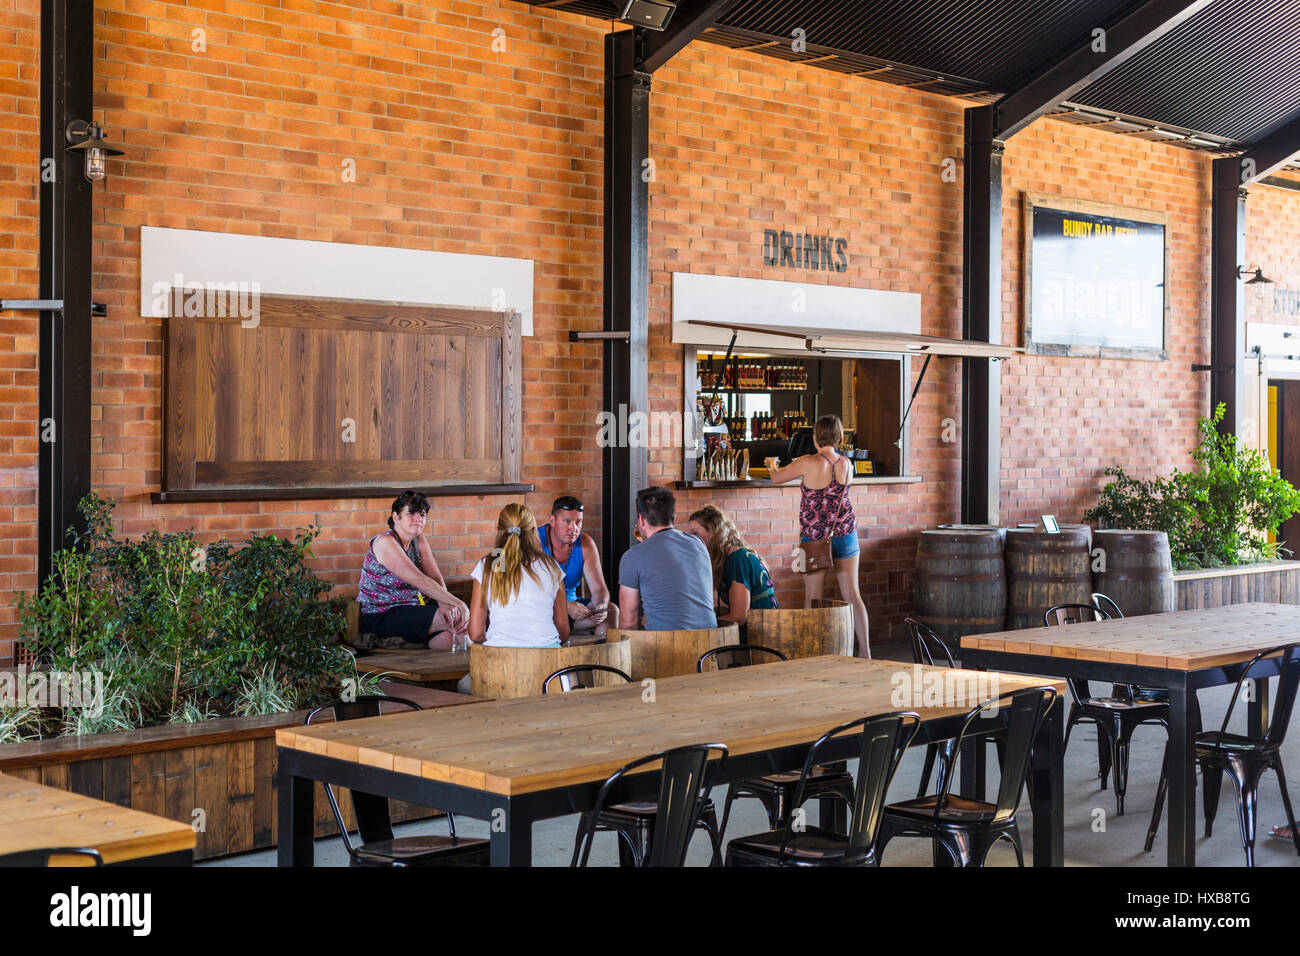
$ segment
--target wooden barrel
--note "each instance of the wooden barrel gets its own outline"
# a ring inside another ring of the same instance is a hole
[[[917,620],[927,625],[946,641],[966,635],[1001,631],[1005,626],[1007,595],[1003,551],[1003,530],[992,527],[951,528],[924,531],[919,535],[913,584],[914,613]]]
[[[781,652],[791,659],[830,655],[853,656],[854,644],[852,609],[847,602],[831,599],[816,600],[813,608],[750,609],[747,620],[747,643],[765,646]]]
[[[1166,532],[1137,530],[1098,530],[1093,533],[1093,589],[1105,594],[1113,600],[1126,617],[1165,612],[1175,610],[1176,595],[1169,544]]]
[[[581,664],[598,664],[614,667],[628,674],[630,666],[630,643],[625,637],[616,637],[610,632],[605,643],[566,646],[555,648],[525,648],[493,647],[474,643],[470,649],[471,694],[503,700],[541,695],[543,682],[551,674],[564,667]],[[620,682],[615,674],[598,673],[595,680],[596,686]]]
[[[1029,529],[1009,529],[1006,536],[1005,551],[1007,594],[1007,629],[1042,627],[1044,610],[1054,605],[1070,603],[1091,604],[1092,582],[1089,550],[1090,530],[1085,526],[1062,526],[1060,533],[1055,534]]]
[[[697,660],[704,652],[715,647],[739,643],[739,627],[733,624],[726,627],[696,630],[656,631],[608,629],[608,638],[613,641],[616,635],[626,636],[630,643],[630,674],[636,682],[648,677],[658,678],[697,673]]]

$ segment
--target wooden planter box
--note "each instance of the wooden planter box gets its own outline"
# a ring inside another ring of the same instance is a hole
[[[276,846],[276,728],[301,725],[308,711],[251,718],[223,718],[196,724],[157,727],[107,734],[0,745],[0,772],[197,826],[201,814],[203,828],[196,833],[195,861]],[[322,837],[338,833],[322,785],[316,785],[315,836]],[[394,823],[438,816],[436,811],[391,801]],[[347,823],[353,824],[347,797],[340,801]]]
[[[1175,572],[1176,610],[1212,608],[1234,604],[1261,602],[1300,605],[1300,561],[1280,561],[1205,570]]]

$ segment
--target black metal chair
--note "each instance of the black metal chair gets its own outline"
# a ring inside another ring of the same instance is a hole
[[[1028,773],[1034,738],[1045,715],[1056,702],[1057,692],[1052,686],[1042,686],[1009,692],[988,700],[966,714],[957,746],[972,733],[972,724],[983,715],[996,716],[1002,721],[1006,740],[1000,784],[996,804],[950,794],[951,775],[938,793],[884,807],[876,858],[881,858],[889,841],[898,836],[917,836],[932,839],[936,867],[948,859],[960,867],[982,866],[992,845],[1001,839],[1008,839],[1015,848],[1018,864],[1023,867],[1023,854],[1016,814]]]
[[[588,812],[581,814],[578,830],[578,840],[586,830],[615,832],[619,838],[620,859],[623,865],[644,866],[651,855],[656,832],[660,827],[657,819],[659,808],[655,801],[635,801],[611,805],[600,811],[593,827]],[[594,675],[601,672],[612,673],[626,682],[631,682],[630,676],[618,669],[605,665],[570,665],[552,673],[543,681],[542,694],[549,694],[552,682],[557,682],[561,692],[594,688]],[[706,794],[699,811],[697,825],[708,833],[713,849],[712,866],[722,865],[721,829],[718,825],[715,804]]]
[[[411,866],[487,866],[489,862],[489,840],[456,837],[454,816],[448,811],[449,836],[431,834],[394,838],[387,798],[353,790],[350,795],[361,842],[354,844],[344,820],[332,785],[326,784],[325,791],[352,866],[406,867]],[[410,710],[422,710],[419,705],[407,699],[377,695],[362,695],[350,700],[336,700],[317,707],[308,714],[305,723],[310,726],[324,711],[332,711],[335,720],[340,721],[379,716],[382,705],[394,705]]]
[[[43,868],[51,866],[51,857],[73,857],[90,859],[93,866],[103,866],[104,862],[99,851],[93,848],[82,848],[63,847],[59,848],[44,848],[20,851],[0,856],[0,867],[28,867]]]
[[[542,694],[549,694],[551,683],[558,680],[560,692],[582,689],[589,689],[595,686],[595,674],[603,672],[611,673],[626,683],[631,681],[630,676],[621,670],[607,665],[579,664],[562,668],[545,677],[542,687]]]
[[[1106,789],[1107,776],[1113,772],[1117,815],[1123,815],[1129,764],[1128,754],[1132,734],[1139,725],[1152,723],[1162,725],[1168,731],[1169,701],[1139,699],[1124,690],[1109,697],[1093,696],[1088,679],[1066,678],[1072,700],[1066,728],[1065,745],[1067,749],[1073,726],[1082,722],[1094,722],[1098,729],[1099,774],[1102,790]],[[1111,619],[1107,612],[1092,604],[1063,604],[1053,606],[1044,612],[1044,626],[1053,626]]]
[[[947,643],[926,625],[912,618],[908,618],[904,620],[907,625],[914,663],[931,666],[958,667]],[[923,797],[928,790],[931,773],[938,761],[938,775],[935,789],[942,790],[947,778],[952,772],[957,756],[957,743],[955,738],[928,744],[916,797]],[[985,741],[995,745],[1000,763],[1002,758],[1005,742],[1002,733],[989,734]]]
[[[593,811],[583,814],[571,866],[586,867],[595,833],[604,827],[600,821],[617,808],[638,805],[630,802],[615,803],[626,784],[625,778],[640,767],[661,761],[659,794],[649,819],[653,826],[652,838],[647,839],[644,854],[635,865],[650,867],[683,867],[691,836],[700,822],[700,816],[718,766],[727,757],[728,749],[724,744],[690,744],[646,756],[625,765],[605,780],[597,794]],[[710,754],[720,754],[720,760],[710,761]],[[714,858],[718,855],[715,843]]]
[[[713,664],[714,670],[723,670],[738,666],[747,666],[758,664],[787,661],[788,657],[780,651],[760,645],[742,644],[718,646],[705,652],[697,661],[697,672],[702,673],[706,672],[706,664]]]
[[[760,800],[768,816],[770,830],[775,831],[782,827],[801,803],[793,802],[801,781],[801,773],[790,771],[764,775],[730,784],[725,801],[720,834],[725,835],[731,807],[736,799],[748,797]],[[838,799],[851,806],[853,801],[854,779],[846,770],[815,765],[802,781],[802,801],[817,799]],[[759,645],[726,645],[706,651],[697,661],[697,671],[703,673],[708,662],[718,670],[788,659],[781,651]]]
[[[1300,678],[1300,645],[1282,645],[1259,653],[1249,662],[1238,681],[1221,727],[1218,731],[1197,733],[1195,740],[1195,757],[1202,770],[1205,836],[1210,837],[1217,810],[1224,772],[1232,778],[1237,795],[1238,817],[1247,866],[1253,866],[1256,825],[1257,790],[1263,773],[1270,768],[1276,772],[1287,820],[1296,850],[1300,855],[1300,841],[1286,783],[1280,752],[1292,714]],[[1250,669],[1262,659],[1277,653],[1283,654],[1275,704],[1268,729],[1262,737],[1230,734],[1228,728],[1232,713]],[[1144,849],[1150,852],[1158,827],[1168,788],[1168,751],[1166,747],[1156,799]]]
[[[818,754],[829,740],[843,735],[858,734],[860,739],[856,785],[850,807],[851,819],[847,836],[816,827],[796,825],[793,813],[782,828],[732,840],[727,844],[726,867],[775,866],[811,867],[816,866],[878,866],[876,844],[887,791],[903,755],[920,727],[920,716],[913,712],[899,712],[853,721],[834,728],[816,741],[809,750],[794,792],[795,806],[804,800],[803,789],[816,765]]]

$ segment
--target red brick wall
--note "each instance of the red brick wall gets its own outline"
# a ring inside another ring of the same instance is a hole
[[[0,0],[0,298],[36,298],[39,293],[39,194],[40,167],[39,104],[39,3],[35,0]],[[9,637],[15,629],[17,592],[33,589],[36,583],[36,488],[37,484],[39,323],[36,313],[0,313],[0,662],[9,656]]]
[[[148,498],[160,482],[162,331],[159,321],[139,318],[139,236],[145,225],[523,257],[535,261],[535,335],[524,344],[524,477],[539,488],[525,500],[540,513],[561,490],[586,497],[591,531],[599,526],[599,456],[594,441],[601,375],[599,349],[566,342],[570,327],[597,328],[600,322],[603,40],[609,24],[503,2],[301,2],[99,0],[96,16],[97,115],[130,152],[112,164],[96,210],[96,297],[110,308],[94,329],[94,483],[118,500],[122,531],[194,527],[211,538],[323,524],[316,566],[339,585],[353,585],[366,539],[382,526],[386,500],[152,506]],[[961,184],[942,180],[943,159],[961,159],[962,106],[958,101],[695,43],[656,77],[652,111],[651,394],[654,411],[681,410],[681,349],[668,344],[672,271],[759,275],[761,231],[777,222],[847,235],[851,267],[836,283],[922,293],[923,332],[960,334]],[[1144,472],[1183,463],[1208,394],[1188,365],[1207,359],[1209,159],[1191,153],[1047,121],[1014,138],[1005,160],[1005,340],[1020,338],[1021,191],[1030,190],[1158,209],[1171,215],[1172,356],[1164,364],[1030,357],[1006,363],[1003,373],[1003,520],[1021,520],[1048,511],[1074,521],[1093,499],[1104,467],[1115,461]],[[854,496],[866,540],[862,585],[878,642],[909,608],[908,578],[917,530],[958,516],[959,445],[941,440],[942,419],[960,420],[960,372],[955,360],[934,362],[912,413],[912,469],[921,484],[863,487]],[[36,18],[34,0],[22,0],[23,14],[0,8],[0,144],[18,179],[0,184],[2,287],[32,292],[36,281]],[[8,522],[0,557],[0,605],[34,582],[35,321],[0,316],[0,388],[18,388],[0,415],[0,522]],[[797,535],[797,491],[682,493],[683,515],[710,497],[740,517],[743,533],[777,565]],[[504,498],[437,499],[431,515],[435,551],[449,574],[466,574]],[[652,452],[652,479],[668,484],[682,476],[679,450]],[[783,601],[799,600],[798,578],[783,569],[776,574]],[[11,608],[0,609],[0,659],[13,632]],[[825,275],[764,270],[765,277],[819,281]],[[348,158],[356,160],[356,183],[339,176]],[[205,52],[194,51],[195,30],[204,30]],[[500,27],[507,49],[491,48]]]

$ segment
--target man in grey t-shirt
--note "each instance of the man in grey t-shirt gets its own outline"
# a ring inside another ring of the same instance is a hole
[[[699,539],[674,529],[675,497],[666,487],[650,487],[639,492],[637,498],[637,529],[645,540],[623,554],[619,567],[619,620],[622,627],[636,630],[640,613],[644,612],[644,630],[690,630],[716,627],[711,564],[707,549]]]

